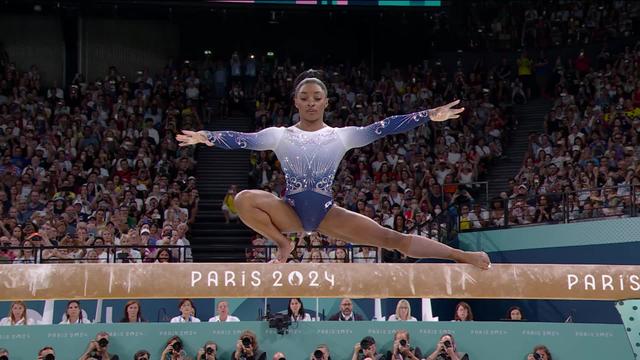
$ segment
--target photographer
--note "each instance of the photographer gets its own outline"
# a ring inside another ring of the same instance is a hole
[[[133,360],[150,360],[150,353],[146,350],[138,350],[134,355],[134,356]]]
[[[386,357],[389,360],[401,360],[408,359],[415,360],[422,359],[422,354],[420,348],[416,347],[416,348],[411,347],[410,342],[410,336],[408,330],[397,330],[394,335],[393,350],[387,352]]]
[[[46,346],[39,350],[38,355],[38,360],[55,360],[55,352],[52,346]]]
[[[196,360],[214,360],[216,359],[217,349],[217,345],[215,342],[211,341],[207,341],[201,349],[199,349],[196,358]]]
[[[449,334],[443,334],[440,339],[438,343],[434,352],[425,359],[428,360],[469,360],[469,356],[466,354],[457,352],[457,347],[453,335]]]
[[[286,356],[285,355],[283,352],[277,352],[273,355],[272,360],[286,360]]]
[[[163,351],[161,355],[161,359],[164,360],[168,359],[173,360],[183,360],[187,358],[187,355],[183,347],[182,339],[178,336],[173,336],[167,341],[167,345]]]
[[[365,359],[380,360],[384,360],[385,358],[383,354],[378,354],[377,351],[375,339],[370,336],[366,336],[368,337],[363,338],[360,342],[355,344],[354,351],[352,356],[352,360],[361,360]]]
[[[91,340],[85,353],[80,357],[80,360],[87,360],[91,359],[104,360],[117,360],[119,359],[118,355],[113,355],[109,354],[108,350],[109,340],[109,334],[105,332],[99,332],[96,336],[94,340]]]
[[[4,348],[0,348],[0,360],[9,360],[9,354],[8,350]]]
[[[539,345],[535,346],[532,353],[531,353],[527,356],[527,360],[553,360],[552,356],[549,349],[544,345]]]
[[[324,344],[319,344],[314,351],[310,356],[310,360],[331,360],[330,352],[328,346]]]
[[[232,355],[231,360],[266,360],[266,353],[259,350],[258,346],[258,342],[255,333],[249,330],[245,330],[240,336],[239,340],[237,341],[236,348]]]

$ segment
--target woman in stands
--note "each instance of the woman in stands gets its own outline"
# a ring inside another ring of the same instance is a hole
[[[294,103],[299,112],[300,122],[290,127],[271,127],[256,133],[243,133],[231,131],[184,131],[176,136],[180,146],[187,146],[202,143],[227,149],[274,150],[286,176],[286,193],[283,200],[269,193],[259,190],[243,190],[236,196],[235,203],[239,216],[244,223],[265,237],[274,240],[279,248],[277,261],[284,263],[295,246],[282,232],[318,232],[353,243],[398,250],[411,257],[418,258],[442,258],[470,264],[483,269],[489,268],[490,262],[486,252],[466,252],[422,236],[403,234],[381,226],[368,217],[334,205],[332,189],[334,176],[342,158],[348,150],[369,144],[388,135],[406,132],[430,121],[444,121],[459,117],[464,108],[452,108],[460,102],[456,101],[443,106],[410,114],[393,116],[364,127],[351,126],[340,128],[329,127],[324,121],[324,112],[328,105],[327,88],[319,78],[319,71],[310,70],[301,74],[295,82]]]
[[[83,311],[80,306],[79,301],[75,300],[70,300],[67,305],[67,307],[64,315],[63,320],[60,324],[87,324],[92,322],[85,318]]]
[[[0,326],[26,325],[31,325],[35,324],[35,321],[27,316],[27,308],[26,304],[22,301],[15,301],[11,304],[8,316],[0,320]]]

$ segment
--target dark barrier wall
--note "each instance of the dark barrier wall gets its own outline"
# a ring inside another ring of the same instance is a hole
[[[16,15],[0,14],[0,41],[9,55],[11,61],[16,63],[19,69],[25,71],[33,64],[37,64],[41,73],[43,84],[62,83],[64,66],[64,41],[59,17],[40,15]]]
[[[105,76],[110,65],[116,66],[120,72],[135,80],[135,73],[146,65],[153,73],[167,64],[169,58],[178,56],[179,50],[179,28],[168,21],[106,19],[100,18],[85,18],[81,20],[82,26],[81,69],[90,81]]]

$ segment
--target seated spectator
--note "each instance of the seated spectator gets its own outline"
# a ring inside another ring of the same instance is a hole
[[[130,300],[125,304],[124,309],[124,313],[122,318],[120,322],[146,322],[143,317],[140,302],[137,300]]]
[[[422,359],[422,353],[419,347],[411,347],[409,331],[405,330],[397,330],[394,335],[393,349],[386,354],[386,359],[391,360],[402,360],[409,359],[413,360]]]
[[[65,313],[63,316],[63,320],[59,324],[88,324],[92,322],[84,316],[86,316],[85,312],[81,309],[80,304],[78,300],[70,300],[67,304]]]
[[[468,360],[471,358],[466,354],[458,351],[457,345],[452,334],[443,334],[440,338],[437,344],[435,349],[425,360]]]
[[[241,320],[237,317],[233,316],[229,314],[228,301],[219,301],[216,308],[217,315],[209,319],[208,322],[237,322]]]
[[[225,223],[229,224],[230,220],[238,220],[238,214],[234,204],[235,196],[237,193],[237,185],[231,185],[225,196],[223,200],[222,207],[223,214],[225,218]]]
[[[185,298],[180,301],[178,305],[178,309],[180,310],[181,314],[172,318],[170,321],[172,323],[199,322],[201,321],[195,315],[195,308],[191,300]]]
[[[15,301],[11,304],[8,316],[0,320],[0,326],[26,325],[32,325],[37,323],[34,320],[28,317],[27,306],[23,301]]]
[[[180,360],[185,360],[190,359],[187,354],[184,348],[184,344],[179,336],[173,336],[167,341],[166,345],[161,354],[161,359]]]
[[[363,317],[359,314],[353,312],[353,305],[351,299],[347,298],[341,299],[340,307],[340,311],[329,318],[330,321],[362,321]]]
[[[530,354],[527,355],[527,360],[553,360],[552,355],[549,349],[544,345],[537,345]]]
[[[311,321],[311,318],[310,314],[306,313],[304,307],[302,300],[299,298],[290,298],[288,303],[287,314],[291,320],[291,322],[304,321]]]
[[[118,355],[109,353],[109,334],[106,332],[99,332],[94,339],[90,340],[89,344],[86,351],[81,355],[80,360],[101,359],[117,360],[119,359]]]
[[[522,310],[519,306],[513,306],[508,309],[506,316],[506,320],[515,321],[525,321]]]
[[[417,321],[416,317],[411,316],[411,307],[409,302],[405,299],[400,299],[397,304],[395,314],[389,315],[388,321]]]
[[[156,254],[155,261],[153,262],[160,263],[170,263],[175,262],[172,255],[171,251],[167,248],[162,248],[161,250],[160,248]]]
[[[472,321],[474,320],[473,313],[469,304],[465,302],[461,301],[456,305],[455,310],[454,320],[452,321]]]
[[[248,330],[244,330],[241,334],[236,344],[236,348],[231,357],[232,360],[266,360],[266,353],[260,350],[259,347],[258,340],[254,332]]]

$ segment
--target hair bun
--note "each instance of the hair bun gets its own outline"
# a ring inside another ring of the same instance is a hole
[[[324,71],[321,70],[309,69],[298,75],[294,82],[294,87],[297,87],[298,84],[305,79],[310,78],[316,78],[324,82]]]

